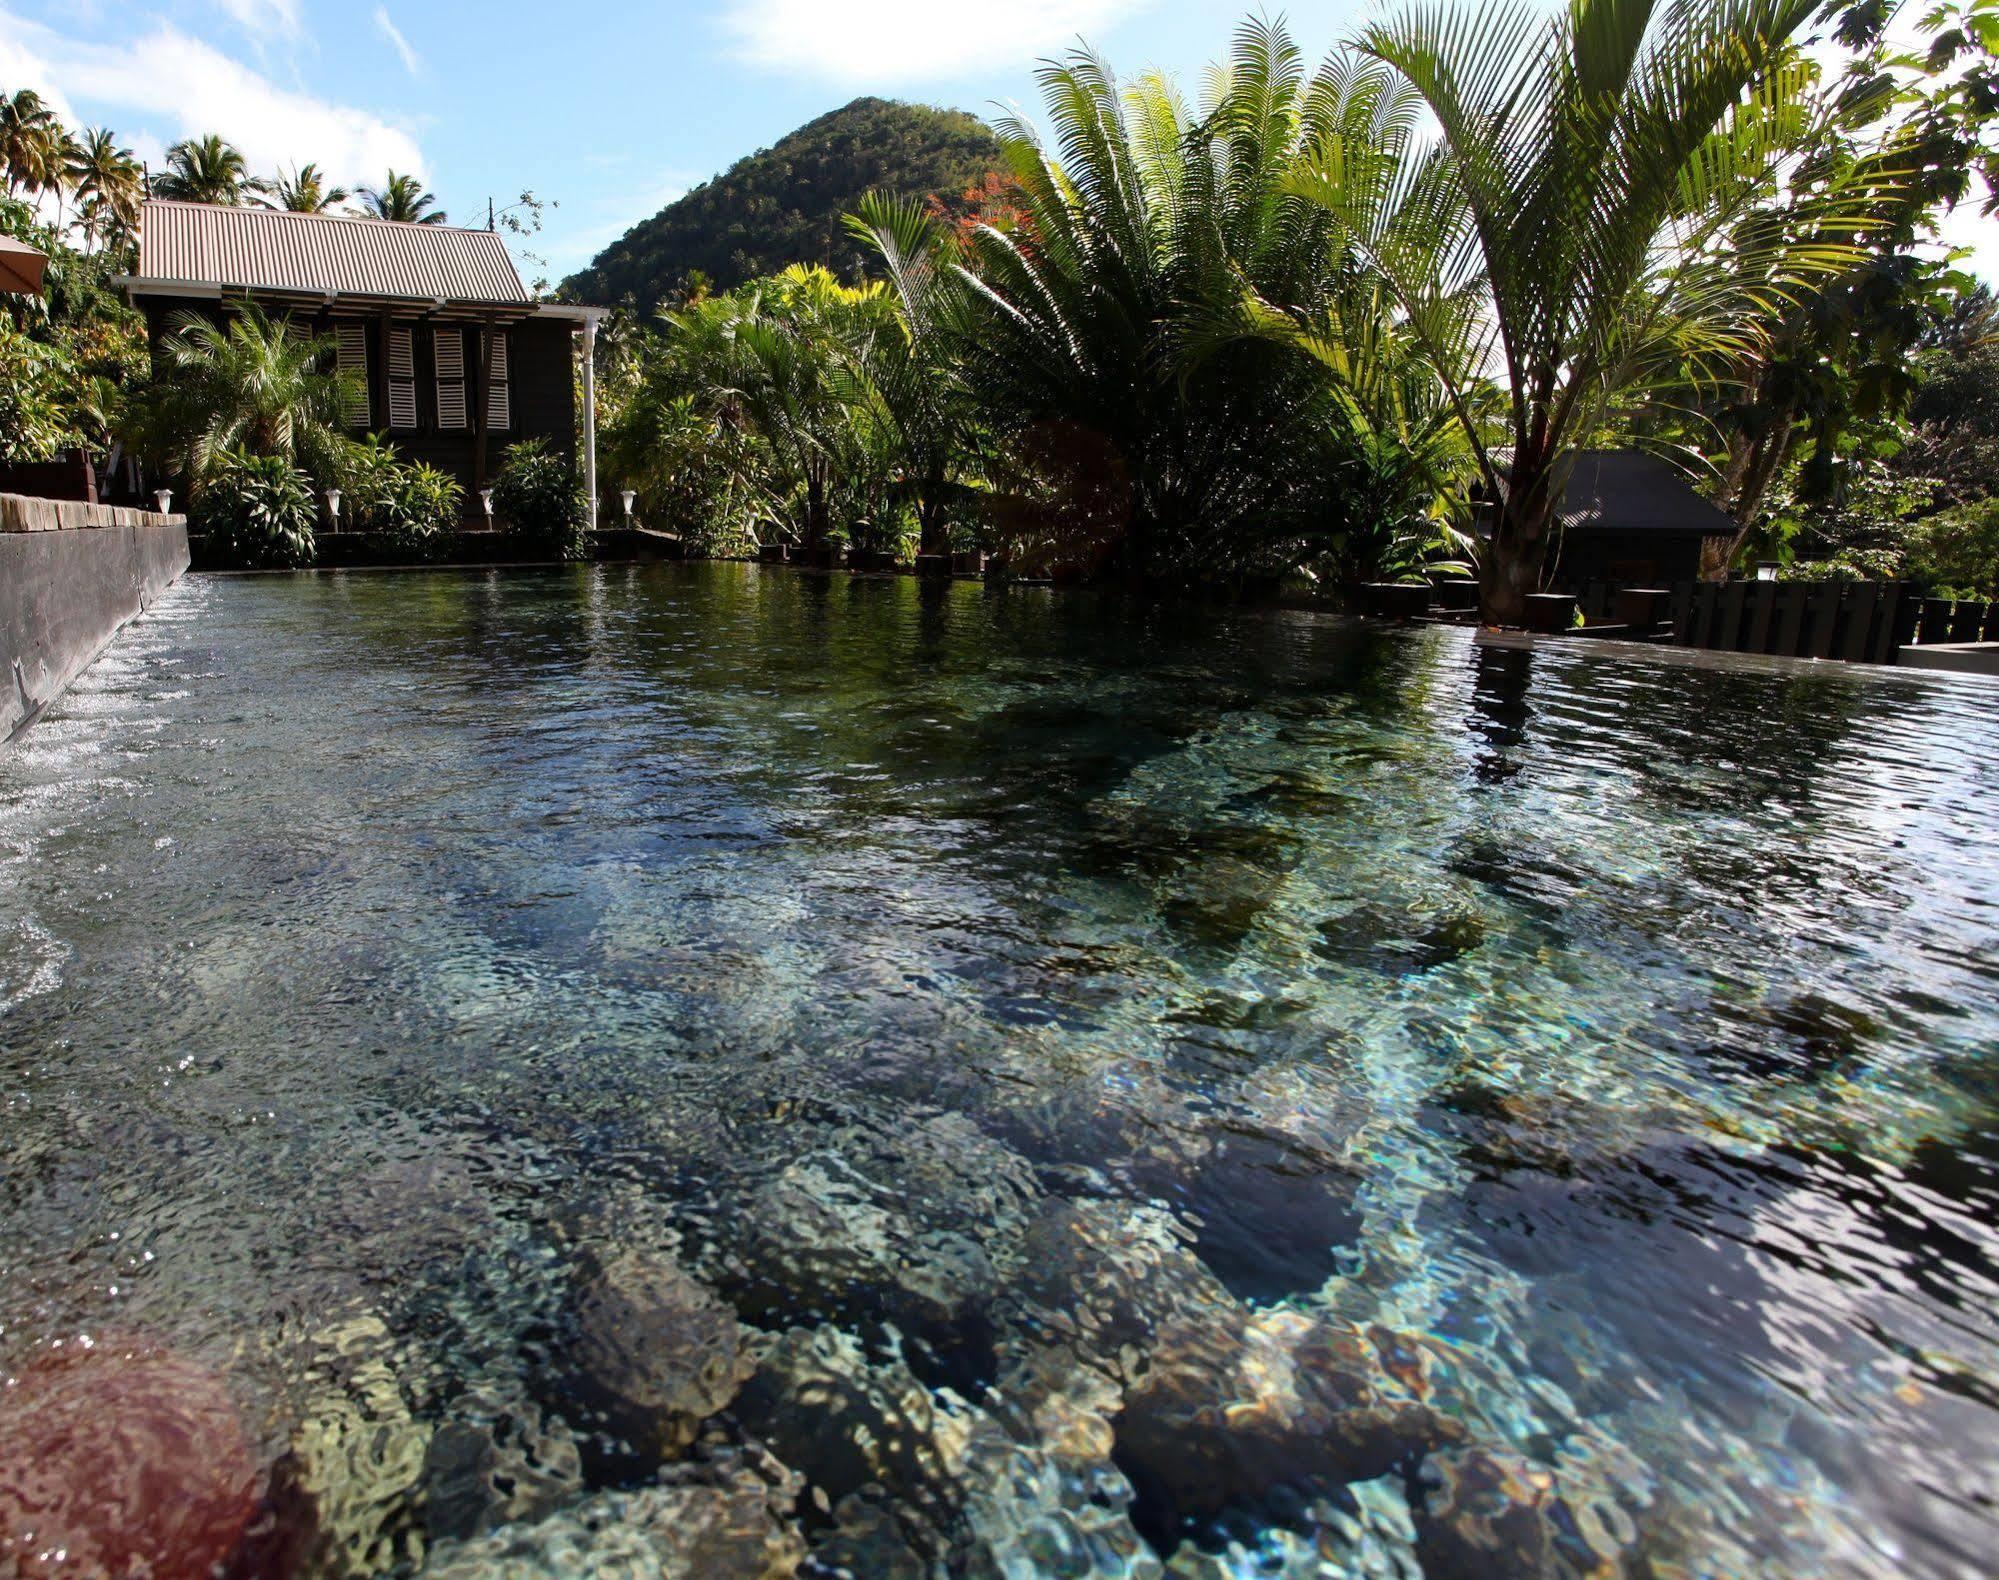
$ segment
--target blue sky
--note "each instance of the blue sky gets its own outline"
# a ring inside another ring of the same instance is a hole
[[[1127,76],[1152,65],[1175,71],[1192,90],[1245,10],[1242,0],[734,0],[547,4],[513,0],[159,0],[0,0],[0,88],[37,87],[73,121],[110,125],[152,162],[179,136],[217,130],[243,147],[259,170],[316,160],[345,185],[377,181],[389,165],[419,172],[458,222],[483,223],[488,197],[504,204],[525,187],[558,203],[536,248],[557,278],[683,190],[856,94],[875,93],[989,112],[996,101],[1034,105],[1033,62],[1085,35]],[[1369,0],[1298,0],[1284,8],[1302,45],[1316,56],[1349,31]],[[1982,272],[1999,279],[1999,224],[1964,215],[1953,230],[1980,245]]]

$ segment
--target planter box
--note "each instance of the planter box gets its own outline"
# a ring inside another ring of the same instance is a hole
[[[1386,618],[1413,618],[1427,613],[1430,607],[1432,590],[1427,583],[1374,583],[1363,586],[1364,607],[1369,614]]]
[[[1560,634],[1568,632],[1573,626],[1577,600],[1573,594],[1533,594],[1525,599],[1526,610],[1525,617],[1526,629],[1537,634]]]
[[[831,546],[823,546],[816,548],[796,548],[789,551],[788,558],[790,563],[799,564],[809,569],[826,571],[834,569],[840,562],[841,550]]]
[[[915,560],[915,573],[919,578],[928,579],[948,578],[952,572],[952,561],[950,556],[939,554],[919,554]]]
[[[1614,623],[1627,627],[1630,634],[1637,636],[1654,634],[1669,622],[1673,594],[1669,588],[1620,588],[1616,594],[1612,613]]]
[[[892,570],[894,563],[893,556],[886,551],[873,549],[849,548],[846,553],[846,563],[849,569],[859,573],[882,573]]]
[[[1473,580],[1453,578],[1439,582],[1434,586],[1435,606],[1441,611],[1453,613],[1474,613],[1479,609],[1480,595],[1479,583]]]
[[[757,558],[760,563],[771,564],[785,563],[787,556],[786,545],[779,543],[764,543],[758,545]]]
[[[984,576],[988,567],[988,555],[983,551],[962,551],[950,555],[950,570],[953,575]]]

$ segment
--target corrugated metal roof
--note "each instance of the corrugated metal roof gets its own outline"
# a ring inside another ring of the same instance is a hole
[[[164,281],[388,298],[507,304],[532,302],[498,235],[488,231],[153,199],[143,203],[137,283]]]

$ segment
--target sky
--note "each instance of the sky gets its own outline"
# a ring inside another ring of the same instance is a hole
[[[0,91],[33,86],[73,123],[109,126],[155,168],[174,139],[217,131],[242,147],[258,172],[315,161],[342,185],[379,184],[388,167],[420,175],[457,223],[484,224],[489,200],[503,209],[525,189],[552,203],[542,236],[514,246],[525,275],[559,279],[675,196],[822,113],[866,92],[994,114],[995,106],[1034,108],[1033,63],[1087,38],[1126,76],[1157,66],[1177,74],[1192,92],[1247,8],[1247,0],[585,0],[555,5],[498,0],[0,0]],[[1294,0],[1283,8],[1302,47],[1316,58],[1353,30],[1374,0]],[[1999,282],[1999,220],[1980,221],[1967,209],[1952,223],[1953,239],[1978,247],[1978,272]]]

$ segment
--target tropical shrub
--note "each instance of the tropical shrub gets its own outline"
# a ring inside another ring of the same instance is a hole
[[[82,433],[76,421],[73,370],[58,353],[28,338],[0,318],[0,463],[19,464],[52,461],[62,450],[82,442]]]
[[[384,436],[375,434],[346,448],[335,473],[349,522],[355,530],[383,534],[397,555],[420,560],[437,559],[449,551],[462,518],[463,487],[453,478],[424,463],[404,463]]]
[[[584,556],[588,511],[581,479],[573,463],[552,453],[545,439],[532,439],[513,444],[504,453],[493,487],[493,506],[496,517],[509,530],[563,559],[580,559]]]
[[[232,562],[249,567],[284,568],[310,565],[316,552],[316,501],[308,476],[281,456],[229,452],[216,456],[191,501],[192,525],[208,535],[216,551]]]

